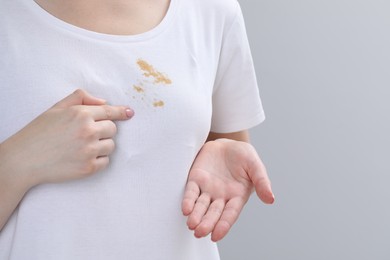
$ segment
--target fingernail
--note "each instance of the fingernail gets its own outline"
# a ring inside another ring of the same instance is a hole
[[[126,108],[125,112],[127,117],[130,118],[134,116],[134,111],[131,109],[130,108]]]
[[[134,116],[134,111],[132,109],[128,108],[125,110],[125,112],[127,117],[130,118]]]
[[[269,203],[273,204],[275,200],[275,197],[273,193],[271,193],[271,202]]]

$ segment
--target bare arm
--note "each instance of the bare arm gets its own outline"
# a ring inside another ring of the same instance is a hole
[[[12,213],[27,191],[33,186],[32,179],[28,179],[28,175],[24,176],[20,173],[15,170],[10,159],[7,155],[6,148],[7,144],[5,142],[0,145],[0,230],[1,230]]]

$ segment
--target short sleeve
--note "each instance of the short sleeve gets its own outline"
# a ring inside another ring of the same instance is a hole
[[[211,127],[211,132],[224,133],[235,132],[248,129],[262,122],[265,118],[264,112],[260,98],[254,66],[246,31],[244,20],[240,6],[237,1],[237,13],[233,21],[227,30],[223,38],[217,71],[214,85],[212,103],[213,101],[213,109]]]

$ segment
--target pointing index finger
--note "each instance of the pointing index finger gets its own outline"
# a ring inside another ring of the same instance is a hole
[[[134,111],[131,109],[127,107],[123,106],[117,106],[103,105],[101,106],[90,106],[89,108],[92,113],[93,117],[95,121],[108,120],[116,121],[117,120],[126,120],[130,118],[134,115]]]

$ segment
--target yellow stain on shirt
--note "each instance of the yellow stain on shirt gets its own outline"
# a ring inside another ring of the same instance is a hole
[[[163,101],[161,100],[157,101],[156,100],[153,104],[154,107],[163,107],[165,105]]]
[[[143,93],[145,91],[144,88],[140,87],[142,86],[133,85],[133,89],[137,92],[139,93]]]
[[[154,68],[154,67],[144,60],[138,58],[137,63],[140,69],[145,73],[142,74],[146,77],[150,77],[154,78],[154,83],[157,84],[166,84],[164,85],[172,84],[171,78],[170,80],[167,75],[165,75]]]

